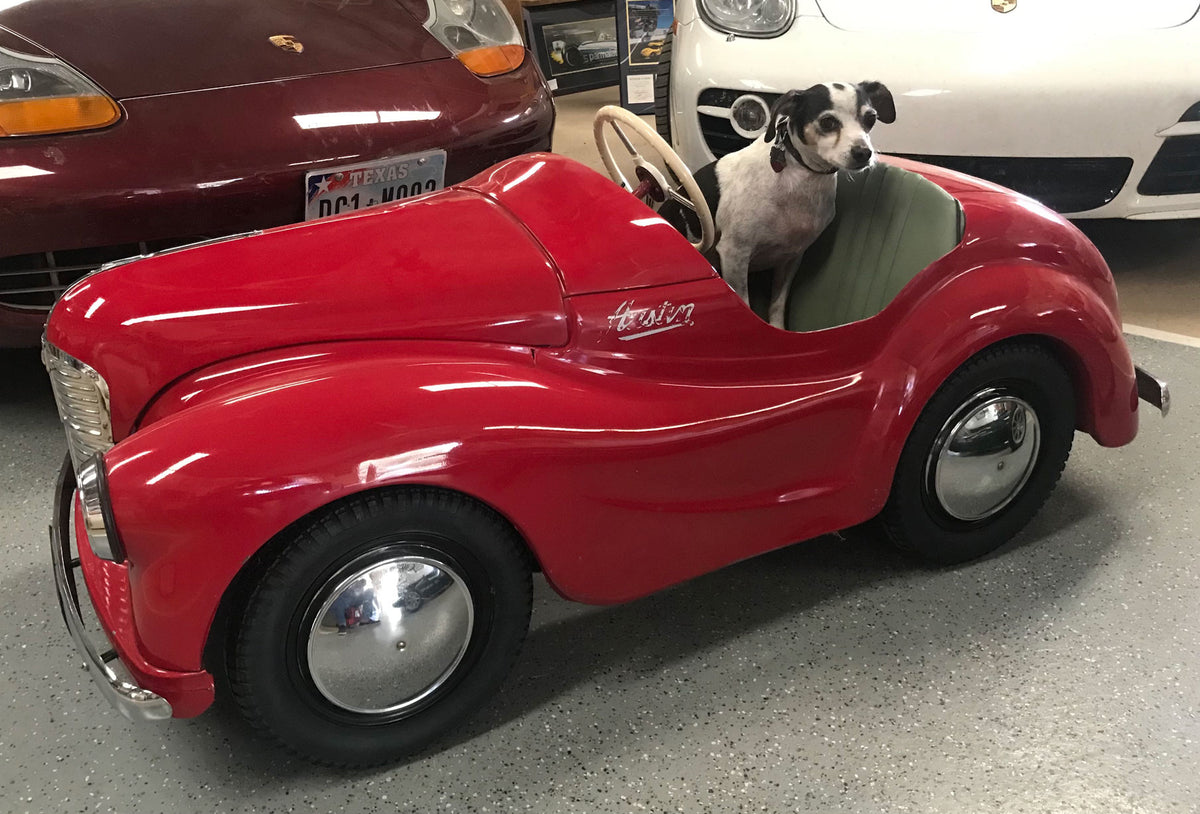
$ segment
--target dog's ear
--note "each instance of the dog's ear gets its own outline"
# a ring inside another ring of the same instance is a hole
[[[881,83],[876,81],[864,81],[859,84],[860,89],[870,102],[877,114],[879,121],[888,124],[895,122],[896,118],[896,112],[893,98],[889,89]]]
[[[781,117],[786,116],[791,117],[794,113],[802,92],[794,89],[778,97],[773,104],[769,113],[765,140],[769,143],[775,140],[777,127]]]
[[[820,111],[816,108],[825,109],[828,105],[828,92],[823,86],[817,85],[804,90],[790,90],[776,100],[770,111],[766,136],[766,141],[770,142],[774,140],[780,118],[786,116],[795,133],[804,141],[804,125]],[[824,90],[824,107],[819,97]]]

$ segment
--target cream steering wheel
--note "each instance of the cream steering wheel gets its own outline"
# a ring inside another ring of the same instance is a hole
[[[705,252],[715,243],[716,229],[711,211],[691,172],[667,142],[639,117],[620,106],[606,105],[598,110],[594,119],[593,132],[597,148],[604,165],[612,179],[657,211],[665,201],[672,200],[694,213],[699,223],[701,232],[699,241],[692,241],[692,245],[700,252]],[[638,184],[631,184],[618,167],[606,137],[605,124],[610,126],[632,159]],[[626,125],[650,145],[679,182],[678,188],[672,185],[663,172],[639,153],[621,127]]]

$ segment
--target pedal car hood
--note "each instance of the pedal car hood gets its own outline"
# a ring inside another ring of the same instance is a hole
[[[105,268],[77,283],[58,302],[47,325],[47,341],[104,374],[116,398],[140,400],[134,411],[162,387],[182,375],[219,361],[263,350],[315,342],[402,339],[451,340],[527,346],[561,346],[568,336],[561,284],[549,257],[511,215],[492,199],[469,190],[453,189],[408,202],[325,221],[283,227],[254,235],[185,248]]]
[[[557,266],[566,296],[628,290],[693,281],[717,276],[713,268],[671,225],[611,180],[584,165],[559,155],[539,153],[515,157],[481,174],[463,184],[494,199],[526,226]]]

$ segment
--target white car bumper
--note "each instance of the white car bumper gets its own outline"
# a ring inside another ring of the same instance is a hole
[[[881,80],[896,97],[897,123],[878,126],[872,135],[878,150],[940,163],[1016,188],[1079,217],[1178,218],[1200,216],[1200,58],[1200,19],[1172,28],[1066,37],[1052,31],[1024,31],[1018,36],[938,31],[918,32],[846,31],[814,16],[799,17],[784,35],[767,39],[736,37],[714,30],[697,15],[692,0],[682,0],[671,52],[668,110],[672,142],[689,166],[698,167],[747,142],[731,130],[725,110],[743,92],[771,98],[787,90],[827,81]]]

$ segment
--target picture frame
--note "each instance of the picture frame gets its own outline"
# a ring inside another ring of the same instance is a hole
[[[621,56],[621,105],[639,115],[654,112],[654,78],[658,70],[662,47],[674,21],[674,0],[616,0],[619,45]]]
[[[542,72],[555,95],[559,95],[618,84],[620,77],[620,62],[616,14],[612,0],[583,0],[574,3],[524,7],[524,17],[527,39]]]

